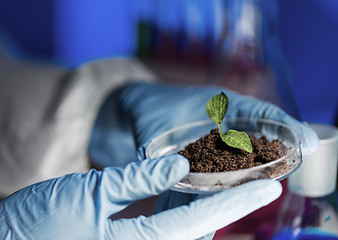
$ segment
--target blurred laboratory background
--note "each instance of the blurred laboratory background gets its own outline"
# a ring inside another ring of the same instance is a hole
[[[274,103],[299,120],[334,125],[338,124],[337,99],[338,81],[338,1],[334,0],[141,0],[37,0],[33,1],[17,0],[0,0],[0,59],[11,59],[32,63],[34,67],[54,66],[73,69],[89,62],[100,59],[122,57],[139,59],[165,82],[180,84],[215,84]],[[282,199],[215,234],[215,239],[269,239],[273,230],[273,223]]]
[[[139,57],[166,81],[198,84],[209,83],[223,84],[230,88],[281,104],[291,114],[302,120],[328,123],[332,124],[337,121],[338,51],[338,3],[334,0],[283,1],[277,0],[245,1],[209,0],[101,0],[96,2],[87,0],[37,0],[33,2],[20,0],[0,0],[0,35],[2,50],[16,58],[47,62],[74,68],[89,61],[111,57]],[[274,83],[270,80],[263,79],[269,74],[274,76]],[[278,99],[273,92],[277,91]]]

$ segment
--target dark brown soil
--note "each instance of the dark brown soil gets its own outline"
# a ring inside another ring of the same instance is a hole
[[[201,138],[195,142],[190,144],[183,150],[179,151],[179,153],[188,159],[190,163],[190,172],[217,172],[230,171],[254,167],[276,160],[285,155],[287,150],[284,146],[282,142],[278,140],[274,140],[271,142],[264,137],[258,138],[250,135],[250,139],[253,147],[253,154],[240,149],[229,147],[220,137],[218,129],[211,130],[209,135]]]

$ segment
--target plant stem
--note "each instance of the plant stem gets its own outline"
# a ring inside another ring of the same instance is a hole
[[[220,134],[221,138],[223,134],[222,131],[221,123],[218,124]]]

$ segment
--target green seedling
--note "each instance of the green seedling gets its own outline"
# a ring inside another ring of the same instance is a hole
[[[248,152],[252,153],[252,145],[249,137],[246,133],[242,131],[230,130],[223,134],[221,124],[226,114],[228,107],[229,100],[226,94],[223,92],[220,94],[215,96],[207,102],[206,107],[206,111],[208,115],[218,126],[220,135],[222,140],[228,145],[232,147],[244,150]]]

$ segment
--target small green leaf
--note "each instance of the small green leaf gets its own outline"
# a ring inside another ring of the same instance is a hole
[[[252,145],[249,136],[244,132],[233,130],[228,130],[222,137],[222,139],[225,143],[231,147],[238,148],[246,151],[252,153]]]
[[[206,106],[206,110],[207,114],[216,124],[220,124],[223,120],[226,114],[228,107],[229,100],[225,93],[223,92],[220,94],[215,96],[207,102]]]

